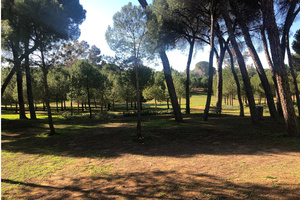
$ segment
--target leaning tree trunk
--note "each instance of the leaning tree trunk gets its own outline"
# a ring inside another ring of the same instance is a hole
[[[268,46],[265,34],[265,29],[263,26],[261,29],[261,36],[263,44],[263,46],[266,58],[271,72],[273,81],[275,86],[276,101],[277,111],[279,115],[279,116],[283,116],[283,113],[281,105],[280,97],[278,89],[278,86],[275,74],[273,70],[273,63],[270,56],[268,48]]]
[[[174,113],[175,117],[175,120],[179,122],[182,122],[183,120],[181,113],[180,107],[177,100],[177,96],[175,90],[171,73],[171,70],[168,58],[164,50],[163,50],[159,52],[163,65],[164,73],[168,89],[170,98]]]
[[[48,115],[48,119],[50,131],[50,134],[48,135],[53,135],[55,134],[55,130],[54,128],[52,116],[50,104],[50,100],[49,89],[47,80],[47,76],[48,72],[47,67],[45,63],[45,61],[43,49],[43,45],[41,43],[40,47],[42,62],[43,79],[44,83],[45,94],[45,98],[47,109]]]
[[[195,39],[193,38],[190,42],[190,48],[188,58],[186,70],[186,114],[190,114],[190,66],[192,58],[194,47]]]
[[[262,8],[263,22],[266,28],[269,38],[270,47],[274,66],[274,72],[276,76],[281,103],[286,126],[287,130],[287,134],[290,136],[299,136],[300,134],[299,126],[298,121],[296,117],[294,108],[290,93],[290,89],[289,86],[287,73],[285,70],[285,66],[280,46],[279,31],[277,26],[275,17],[274,10],[273,0],[262,0]]]
[[[244,23],[243,18],[239,20],[239,23],[241,27],[244,37],[245,41],[253,61],[256,67],[256,69],[260,78],[267,100],[267,102],[271,117],[276,121],[279,121],[279,116],[276,110],[274,99],[269,82],[265,73],[265,71],[263,67],[259,57],[252,42],[251,37],[249,33],[249,30],[246,24]]]
[[[213,10],[213,5],[211,5],[210,22],[211,23],[210,30],[210,47],[209,64],[209,75],[208,86],[208,90],[206,104],[203,117],[203,120],[206,121],[208,120],[209,109],[210,107],[212,90],[213,76],[213,66],[214,48],[214,32],[215,22]]]
[[[298,114],[300,117],[300,101],[298,85],[294,70],[292,59],[292,57],[289,45],[289,37],[288,37],[289,35],[288,34],[286,39],[287,41],[286,45],[288,58],[288,59],[290,71],[292,77],[293,83],[295,90],[297,104],[298,110]]]
[[[164,73],[167,84],[168,89],[175,117],[175,120],[179,122],[182,122],[183,120],[181,113],[180,107],[179,107],[176,94],[175,89],[173,82],[173,80],[171,74],[171,70],[168,58],[167,57],[166,52],[163,50],[162,49],[159,53],[163,64]],[[148,4],[146,0],[139,0],[140,5],[145,9],[146,8]]]
[[[16,65],[14,65],[7,77],[5,79],[3,84],[1,88],[1,95],[3,96],[5,90],[8,84],[12,78],[15,73],[17,69]]]
[[[36,116],[34,104],[32,91],[31,78],[29,59],[29,54],[26,54],[25,59],[25,68],[26,76],[27,94],[29,107],[30,113],[30,118],[32,119],[36,119]],[[29,40],[25,42],[25,52],[29,51],[28,50]]]
[[[231,20],[227,10],[226,2],[223,0],[221,0],[221,4],[224,6],[221,6],[223,16],[225,21],[229,36],[235,55],[238,62],[239,66],[242,76],[244,84],[246,90],[246,94],[248,99],[252,123],[256,123],[258,120],[258,116],[256,110],[255,102],[252,90],[250,81],[244,60],[243,56],[240,51],[235,37],[233,28]]]
[[[230,57],[230,61],[232,73],[233,73],[234,79],[236,83],[237,88],[237,92],[238,100],[240,108],[240,116],[243,117],[244,115],[244,111],[243,102],[241,96],[241,92],[240,85],[238,77],[234,68],[234,65],[233,56],[230,49],[229,48],[227,42],[226,44],[226,48],[228,53]]]

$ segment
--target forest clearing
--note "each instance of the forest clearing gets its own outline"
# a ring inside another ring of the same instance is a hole
[[[170,114],[142,115],[142,132],[145,139],[144,143],[137,142],[135,134],[135,116],[121,116],[103,119],[90,118],[86,115],[76,115],[69,118],[62,117],[61,112],[54,115],[54,123],[58,134],[54,136],[48,136],[46,114],[39,113],[37,121],[20,120],[12,111],[2,111],[2,199],[180,199],[298,199],[300,194],[300,139],[286,137],[284,124],[275,123],[268,115],[258,124],[252,125],[250,117],[239,117],[237,109],[228,110],[223,109],[222,116],[212,113],[208,121],[202,121],[202,114],[195,113],[194,107],[201,107],[201,102],[205,99],[205,95],[193,95],[191,99],[192,114],[184,116],[184,123],[177,123]],[[229,111],[232,115],[224,114]],[[204,110],[196,110],[200,113]]]
[[[1,0],[1,198],[5,200],[18,199],[52,200],[57,199],[199,199],[215,200],[219,199],[300,200],[300,37],[299,20],[300,0],[152,0],[120,1],[48,0]]]

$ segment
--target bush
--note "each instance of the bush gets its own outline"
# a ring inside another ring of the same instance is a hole
[[[95,116],[96,119],[102,120],[111,119],[116,117],[114,114],[110,113],[107,111],[104,111],[97,113]]]
[[[61,116],[65,119],[70,120],[72,116],[70,112],[63,112]]]

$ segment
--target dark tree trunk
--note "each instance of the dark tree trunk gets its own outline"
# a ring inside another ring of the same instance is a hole
[[[171,70],[168,58],[164,50],[163,50],[159,52],[163,65],[164,73],[170,97],[173,110],[175,116],[175,120],[178,122],[182,122],[183,120],[180,108],[178,104],[177,97],[175,90],[171,73]]]
[[[262,8],[263,22],[266,28],[269,38],[270,47],[274,66],[274,72],[276,76],[278,87],[280,98],[284,116],[287,132],[289,136],[300,136],[299,125],[296,116],[292,100],[288,81],[288,77],[286,72],[283,58],[282,53],[280,46],[279,31],[276,22],[274,11],[273,0],[262,0]]]
[[[218,65],[217,70],[217,88],[216,107],[222,107],[222,103],[223,87],[222,69],[223,63],[224,58],[226,49],[222,41],[222,40],[219,39],[220,49],[220,55],[217,62]]]
[[[273,64],[269,53],[268,46],[265,34],[265,29],[266,28],[262,27],[261,32],[261,34],[265,55],[267,59],[268,64],[271,71],[272,77],[275,87],[276,101],[277,111],[279,115],[279,116],[283,116],[283,113],[281,105],[280,97],[278,89],[278,86],[275,74],[273,70]]]
[[[167,98],[167,109],[169,109],[169,98]]]
[[[17,69],[17,66],[14,65],[14,66],[11,70],[7,77],[5,79],[3,84],[1,88],[1,95],[3,96],[5,90],[8,84],[12,78],[15,73]]]
[[[226,48],[228,53],[230,57],[230,60],[231,68],[234,78],[237,88],[237,92],[238,100],[240,108],[240,116],[243,117],[244,115],[244,109],[242,100],[241,95],[241,90],[239,81],[238,77],[234,68],[234,65],[233,56],[230,49],[229,48],[227,44],[226,43]]]
[[[269,82],[266,75],[263,67],[259,57],[252,42],[251,37],[249,33],[249,30],[247,26],[244,22],[244,20],[243,18],[239,20],[239,23],[241,27],[244,37],[245,41],[253,61],[256,67],[256,69],[260,78],[267,100],[268,106],[270,113],[271,117],[276,121],[279,121],[279,116],[276,110],[274,99]]]
[[[190,66],[192,58],[194,48],[194,44],[195,42],[194,37],[190,42],[190,46],[188,58],[186,70],[186,114],[190,114]]]
[[[140,89],[139,83],[138,68],[138,64],[136,59],[135,64],[135,70],[136,86],[136,91],[137,107],[137,116],[138,114],[137,121],[137,137],[138,139],[142,139],[141,122],[141,106]]]
[[[18,94],[19,110],[19,118],[22,119],[27,119],[25,112],[25,107],[23,93],[23,79],[22,75],[23,77],[22,70],[20,65],[18,62],[17,65],[19,65],[17,68],[17,88]],[[14,64],[16,65],[16,63]]]
[[[250,81],[244,60],[243,56],[240,51],[235,37],[233,28],[232,23],[227,10],[226,2],[223,0],[221,0],[221,4],[225,6],[221,6],[223,16],[225,21],[229,36],[233,49],[239,65],[247,95],[251,115],[252,123],[256,123],[258,120],[258,116],[256,110],[255,102],[252,90]]]
[[[211,22],[210,31],[210,47],[209,64],[209,75],[208,86],[208,90],[206,104],[203,117],[203,120],[206,121],[208,120],[208,117],[211,100],[212,91],[213,75],[213,66],[214,48],[214,40],[215,18],[213,10],[214,9],[213,6],[215,5],[211,5],[210,12],[210,24]]]
[[[47,108],[48,115],[48,119],[49,123],[50,133],[49,135],[53,135],[55,134],[55,130],[54,128],[52,116],[50,104],[50,98],[48,85],[47,78],[48,70],[46,65],[45,62],[44,54],[43,50],[43,46],[42,43],[40,47],[41,47],[40,52],[41,50],[42,65],[43,77],[45,93],[45,100]]]
[[[33,95],[32,92],[31,77],[29,59],[29,54],[26,54],[25,59],[25,66],[26,78],[27,94],[29,107],[30,113],[30,118],[32,119],[36,119],[36,115],[34,107]],[[25,45],[25,51],[28,52],[28,45],[29,41],[28,40],[28,44],[26,40]]]

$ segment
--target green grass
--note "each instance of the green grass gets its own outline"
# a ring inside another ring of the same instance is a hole
[[[38,182],[44,179],[50,174],[59,174],[62,169],[67,165],[73,162],[75,159],[71,158],[59,156],[49,155],[38,155],[40,154],[33,155],[25,154],[21,152],[17,153],[10,152],[2,150],[1,154],[2,158],[1,166],[2,170],[2,177],[5,177],[5,179],[23,183],[34,180]],[[6,183],[2,183],[2,194],[12,189],[20,188],[24,187],[22,185],[10,184]]]

